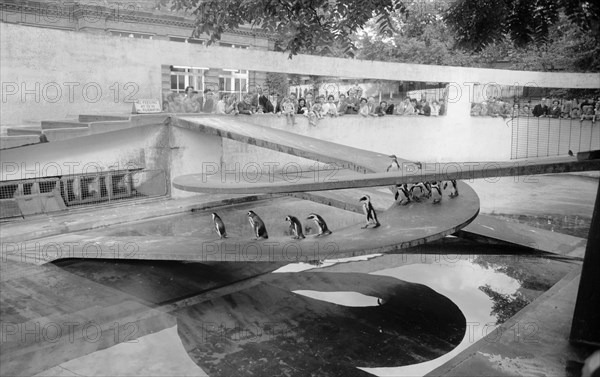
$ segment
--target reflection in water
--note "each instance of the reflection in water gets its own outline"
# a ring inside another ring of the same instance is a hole
[[[308,290],[295,290],[291,292],[315,299],[330,302],[339,305],[351,307],[358,307],[377,306],[382,303],[382,299],[377,297],[369,296],[356,292],[327,292]]]
[[[495,291],[504,294],[514,294],[520,287],[518,281],[502,273],[489,269],[484,268],[467,260],[461,260],[450,255],[448,258],[438,258],[435,264],[414,264],[373,272],[377,275],[389,276],[408,281],[424,284],[452,300],[461,310],[466,318],[467,324],[467,330],[462,341],[454,350],[434,360],[408,366],[393,368],[360,368],[364,370],[379,376],[414,376],[423,375],[446,362],[466,348],[488,334],[496,328],[497,319],[492,313],[494,302],[479,287],[487,285]]]
[[[419,255],[369,255],[335,261],[326,260],[321,266],[299,263],[282,267],[278,264],[194,263],[169,262],[68,260],[57,263],[63,269],[147,302],[164,303],[179,297],[197,294],[241,279],[253,281],[255,275],[260,274],[258,279],[223,296],[201,300],[170,313],[177,317],[180,337],[190,358],[211,376],[248,375],[286,375],[352,376],[373,374],[383,376],[424,375],[489,333],[497,326],[499,311],[495,309],[501,300],[492,300],[480,287],[489,287],[503,297],[521,294],[531,300],[551,286],[575,265],[568,263],[519,256]],[[368,301],[372,306],[358,307],[356,299]],[[298,294],[308,292],[322,296],[313,298]],[[377,298],[382,298],[383,305],[377,305]],[[266,273],[279,268],[276,274]]]
[[[251,375],[336,376],[369,375],[356,369],[357,365],[372,367],[406,365],[437,358],[456,347],[465,334],[466,326],[465,317],[451,301],[423,285],[404,282],[393,278],[357,273],[332,273],[314,272],[269,274],[270,279],[247,289],[177,310],[173,314],[178,318],[179,332],[189,356],[211,376]],[[379,296],[383,305],[361,307],[338,305],[292,293],[299,290],[318,291],[325,294],[343,291],[353,291],[347,296],[371,297],[375,302]]]
[[[519,291],[512,294],[503,294],[496,291],[488,284],[485,285],[479,287],[480,290],[488,295],[494,302],[492,308],[491,314],[497,317],[496,325],[502,324],[503,323],[515,314],[529,303]]]
[[[333,259],[327,259],[322,261],[318,261],[318,263],[304,263],[304,262],[288,264],[274,271],[274,273],[293,272],[298,272],[310,270],[316,268],[323,268],[332,266],[337,264],[344,263],[354,262],[359,261],[366,261],[373,258],[383,255],[384,254],[371,254],[369,255],[364,255],[353,257]]]

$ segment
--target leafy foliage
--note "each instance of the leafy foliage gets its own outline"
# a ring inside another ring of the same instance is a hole
[[[289,80],[287,74],[280,73],[268,72],[266,80],[266,84],[269,90],[269,93],[279,93],[281,94],[289,92]]]
[[[561,12],[567,16],[569,21],[591,35],[598,42],[600,38],[600,32],[598,22],[600,18],[600,6],[597,1],[574,0],[456,0],[449,8],[443,17],[456,33],[456,39],[459,47],[475,51],[480,51],[486,47],[502,41],[508,35],[516,47],[524,47],[532,43],[536,45],[547,43],[550,33],[551,27],[559,21]]]
[[[401,12],[405,7],[400,0],[159,0],[160,6],[169,6],[173,10],[189,10],[196,18],[196,26],[193,36],[208,34],[211,43],[219,39],[224,31],[246,25],[258,27],[276,37],[276,49],[289,52],[291,56],[301,51],[316,53],[328,50],[332,44],[341,44],[346,54],[351,55],[355,48],[350,37],[357,30],[363,27],[370,19],[375,18],[379,33],[388,34],[394,29],[389,15],[394,12]]]
[[[440,16],[444,9],[438,2],[426,2],[420,3],[416,2],[407,6],[404,13],[391,15],[395,23],[396,32],[390,37],[367,31],[361,34],[357,39],[357,43],[360,47],[357,57],[362,59],[425,64],[448,65],[467,65],[471,59],[467,54],[455,48],[455,43],[452,33],[445,24]],[[368,23],[366,29],[373,28]]]

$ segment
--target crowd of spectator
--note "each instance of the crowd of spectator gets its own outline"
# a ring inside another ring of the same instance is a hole
[[[512,117],[512,118],[523,117],[554,118],[568,119],[591,120],[595,124],[596,118],[600,117],[600,97],[595,100],[591,98],[579,100],[577,99],[552,99],[542,98],[540,102],[532,105],[531,101],[524,103],[514,102],[512,103],[498,99],[493,98],[488,101],[484,101],[480,103],[472,103],[471,108],[471,116]]]
[[[297,98],[295,92],[285,96],[274,94],[269,98],[260,87],[253,93],[248,93],[239,98],[236,94],[222,93],[218,99],[214,99],[215,95],[209,88],[201,94],[196,92],[193,87],[187,87],[184,94],[173,92],[167,93],[163,99],[163,110],[167,112],[180,113],[208,113],[237,115],[238,114],[250,115],[255,114],[274,114],[285,117],[288,124],[295,125],[297,116],[307,117],[310,125],[316,125],[319,120],[328,117],[337,117],[345,115],[354,114],[366,117],[381,117],[387,115],[410,116],[434,116],[445,115],[446,111],[445,101],[429,100],[423,96],[420,100],[408,97],[398,103],[384,100],[378,102],[374,96],[364,97],[362,88],[357,83],[345,93],[340,93],[337,97],[332,94],[326,95],[315,95],[311,92],[307,92],[304,97]]]

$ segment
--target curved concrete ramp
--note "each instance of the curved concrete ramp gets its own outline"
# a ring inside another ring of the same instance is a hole
[[[273,234],[266,240],[255,241],[248,238],[234,237],[222,240],[215,235],[210,238],[155,235],[133,236],[115,236],[65,235],[46,239],[48,243],[73,245],[67,253],[57,254],[47,253],[43,262],[66,258],[90,258],[203,261],[266,262],[303,262],[314,260],[332,259],[393,251],[436,240],[453,233],[469,224],[477,216],[479,209],[479,198],[467,184],[459,183],[460,196],[452,199],[445,197],[440,204],[432,204],[430,200],[405,206],[397,205],[379,214],[380,228],[360,229],[364,222],[338,229],[331,229],[334,234],[316,237],[313,230],[302,240],[295,240],[290,237]],[[295,213],[305,226],[310,226],[314,229],[314,223],[305,219],[316,206],[328,207],[314,202],[309,210],[299,202]],[[248,209],[240,209],[236,216],[245,217]],[[273,220],[262,215],[266,223]],[[262,208],[261,213],[269,213],[268,209]],[[207,211],[206,218],[210,217]]]
[[[199,116],[178,116],[173,118],[172,125],[226,138],[296,156],[313,160],[364,173],[371,172],[385,172],[391,161],[388,155],[342,145],[272,128],[259,126],[243,121],[244,115],[235,117]],[[406,160],[398,159],[399,162],[409,162]]]
[[[424,181],[487,179],[493,180],[495,177],[512,176],[527,183],[531,175],[585,171],[600,170],[600,160],[578,161],[571,157],[553,157],[526,160],[494,162],[459,162],[437,163],[423,163],[422,168],[412,171],[394,171],[379,173],[360,174],[339,169],[335,174],[327,171],[317,175],[314,171],[306,172],[279,172],[263,176],[258,179],[232,179],[227,176],[199,174],[192,174],[175,177],[172,182],[175,188],[186,191],[206,193],[223,193],[238,194],[261,193],[283,193],[386,186],[404,183],[414,183]]]

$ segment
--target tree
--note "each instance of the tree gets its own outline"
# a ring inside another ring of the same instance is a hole
[[[467,54],[455,48],[455,41],[452,34],[441,17],[444,10],[438,2],[414,2],[406,7],[402,13],[396,13],[391,15],[395,31],[390,35],[383,35],[376,32],[373,24],[367,23],[365,31],[358,34],[356,43],[360,48],[356,57],[363,59],[423,64],[452,65],[456,66],[467,65],[471,60]]]
[[[458,46],[470,50],[479,51],[485,47],[501,41],[508,36],[516,47],[524,47],[532,43],[539,44],[547,42],[550,32],[551,26],[556,24],[560,19],[560,14],[563,13],[569,21],[578,27],[584,32],[590,34],[597,44],[600,43],[600,5],[597,1],[572,0],[456,0],[449,8],[444,16],[445,20],[455,30]]]
[[[209,44],[219,39],[224,31],[248,24],[262,29],[277,37],[276,49],[289,52],[290,57],[300,51],[318,53],[336,44],[341,44],[346,54],[352,55],[355,47],[351,39],[353,33],[364,26],[370,19],[375,18],[380,33],[389,33],[393,28],[390,14],[403,11],[405,5],[399,0],[158,0],[160,6],[167,6],[176,11],[189,11],[197,18],[192,37],[197,37],[204,34],[209,34]]]
[[[267,72],[266,84],[269,90],[269,93],[276,93],[281,94],[286,96],[289,91],[289,82],[288,75],[283,73]]]

